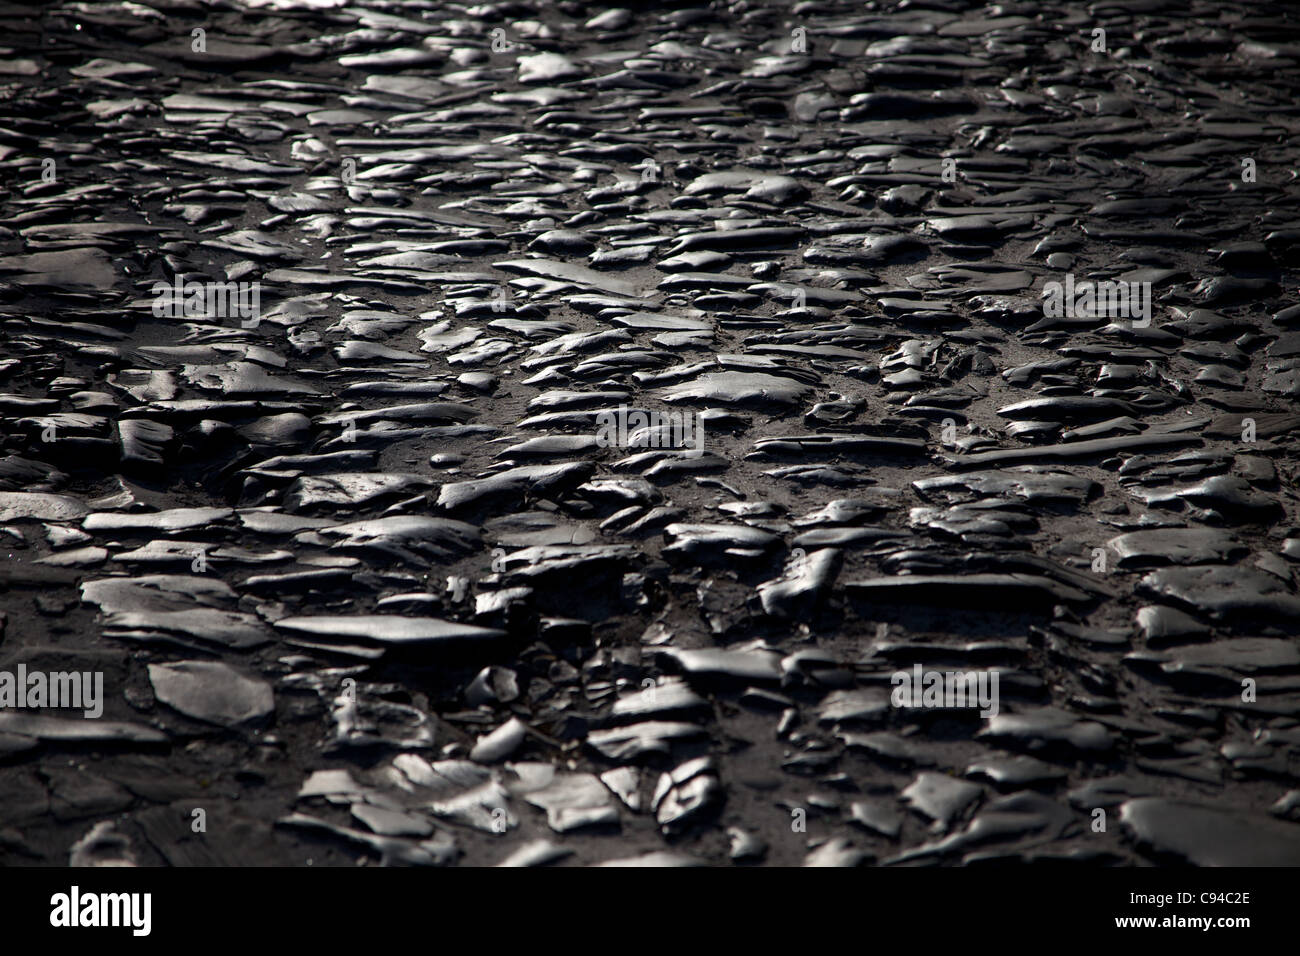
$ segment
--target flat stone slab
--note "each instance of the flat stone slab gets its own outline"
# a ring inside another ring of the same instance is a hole
[[[316,615],[312,616],[290,616],[274,621],[274,627],[291,634],[328,639],[344,639],[388,645],[395,645],[494,640],[504,636],[504,631],[429,617],[406,617],[394,615]]]

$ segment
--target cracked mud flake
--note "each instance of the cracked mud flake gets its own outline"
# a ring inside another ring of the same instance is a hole
[[[941,840],[911,848],[889,862],[901,862],[933,856],[943,856],[986,846],[991,843],[1010,843],[1009,847],[1001,852],[1005,859],[1021,858],[1024,851],[1034,844],[1046,843],[1058,838],[1071,818],[1068,810],[1050,799],[1028,791],[1003,797],[991,802],[973,818],[965,830],[951,835]]]
[[[900,795],[910,807],[945,828],[954,817],[960,814],[981,796],[983,790],[977,785],[955,779],[939,773],[923,772]]]
[[[1140,592],[1156,598],[1164,598],[1190,609],[1218,618],[1247,615],[1289,620],[1300,617],[1300,601],[1290,583],[1264,571],[1238,566],[1205,565],[1193,567],[1163,569],[1146,575],[1139,583]]]
[[[1040,708],[1021,714],[999,714],[991,717],[979,736],[994,739],[1005,739],[1010,743],[1036,750],[1060,744],[1081,751],[1107,751],[1113,748],[1115,737],[1101,724],[1055,708]]]
[[[68,521],[82,518],[88,514],[90,509],[85,502],[77,497],[36,492],[6,491],[0,493],[0,522],[10,522],[23,520],[46,521]]]
[[[1210,528],[1172,528],[1132,532],[1111,539],[1108,544],[1119,556],[1118,564],[1122,567],[1139,567],[1163,564],[1213,564],[1244,555],[1247,551],[1244,545],[1227,532]]]
[[[149,678],[157,698],[187,716],[210,723],[226,726],[235,726],[260,721],[273,711],[273,696],[270,686],[263,681],[244,676],[227,665],[210,661],[182,661],[172,664],[149,665]]]
[[[1244,815],[1224,809],[1153,797],[1130,800],[1120,806],[1120,822],[1131,831],[1138,843],[1154,855],[1167,855],[1198,866],[1300,866],[1300,831],[1294,826],[1262,816]]]
[[[0,714],[0,733],[45,742],[64,742],[146,744],[164,743],[169,739],[166,735],[146,725],[130,722],[60,718],[14,711]]]
[[[274,622],[275,628],[292,633],[328,639],[346,638],[388,645],[415,644],[435,644],[464,641],[492,641],[503,636],[503,631],[434,618],[409,617],[397,615],[354,615],[346,616],[315,615],[282,617]]]
[[[105,721],[0,713],[1,791],[24,820],[23,858],[42,863],[300,864],[311,857],[415,865],[686,865],[1034,862],[1288,862],[1296,815],[1276,806],[1294,768],[1297,499],[1300,201],[1286,189],[1297,143],[1285,108],[1293,13],[1275,4],[1205,27],[1202,9],[1095,7],[1086,21],[964,2],[868,12],[838,0],[780,11],[769,4],[591,11],[541,2],[398,11],[373,4],[252,0],[209,10],[61,3],[0,18],[15,38],[0,58],[11,119],[0,140],[0,435],[4,659],[123,654]],[[890,677],[917,666],[1000,682],[997,714],[892,706]],[[221,851],[200,852],[175,807],[198,777],[213,776],[240,808]],[[102,748],[93,775],[46,774],[52,749]],[[203,307],[165,315],[154,284],[194,281]],[[1134,40],[1128,57],[1091,50],[1091,25]],[[819,830],[795,835],[785,814],[801,791]],[[1093,836],[1087,813],[1123,805],[1124,827]],[[257,282],[258,314],[238,315],[227,292]],[[224,741],[218,753],[172,746],[171,735]]]
[[[0,258],[0,274],[21,285],[46,286],[58,289],[79,290],[100,290],[111,289],[118,278],[108,255],[100,249],[83,248],[65,250],[36,252],[26,255],[11,255]]]

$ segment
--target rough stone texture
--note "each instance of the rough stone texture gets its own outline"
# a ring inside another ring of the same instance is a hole
[[[104,716],[0,705],[0,864],[810,865],[1005,862],[1300,864],[1300,655],[1297,651],[1300,199],[1295,190],[1300,19],[1289,5],[788,2],[604,9],[538,0],[480,5],[237,1],[230,3],[0,5],[0,180],[0,668],[102,673]],[[917,669],[998,684],[996,713],[947,697],[896,701],[890,684]],[[1095,282],[1150,283],[1149,315],[1120,315]],[[164,309],[176,277],[213,285]],[[208,810],[206,839],[188,826],[194,805]]]

